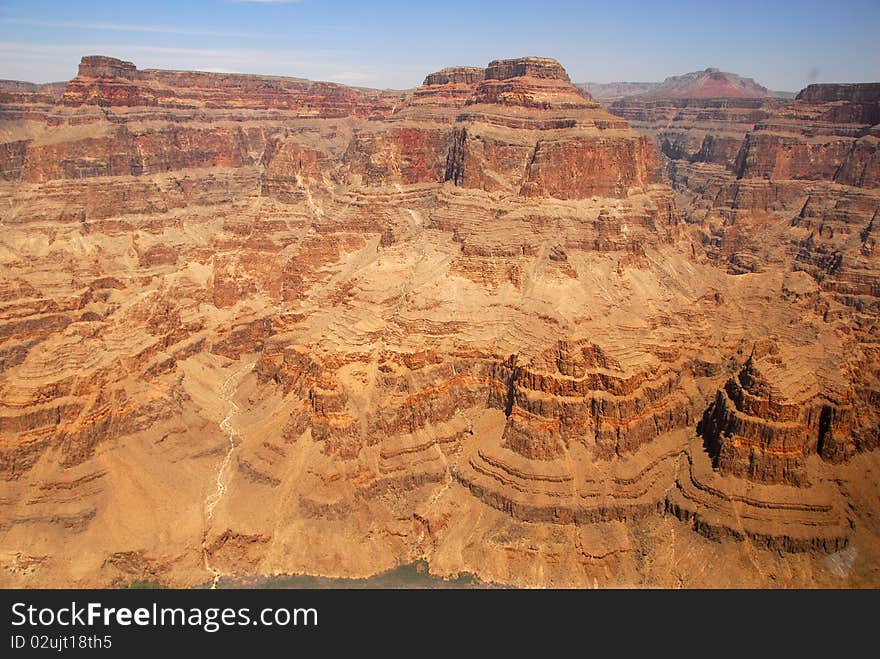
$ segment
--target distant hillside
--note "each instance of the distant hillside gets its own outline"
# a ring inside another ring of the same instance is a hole
[[[716,68],[708,68],[704,70],[666,78],[663,82],[649,91],[646,95],[659,97],[704,98],[735,97],[766,97],[771,95],[768,89],[758,84],[752,78],[745,78],[733,73],[723,72]]]
[[[601,83],[587,82],[585,83],[578,83],[576,86],[588,92],[594,98],[598,100],[609,100],[644,94],[649,92],[660,84],[656,82],[621,82]]]
[[[0,80],[0,92],[15,93],[36,93],[47,94],[54,98],[60,98],[65,88],[66,82],[56,82],[40,84],[22,81],[10,80]]]
[[[786,98],[794,98],[794,92],[771,91],[751,79],[740,76],[734,73],[724,72],[716,68],[708,68],[704,70],[666,78],[663,82],[640,82],[582,83],[577,86],[589,92],[596,100],[611,101],[634,96],[665,98],[721,98],[726,97],[749,98],[761,98],[771,96]]]

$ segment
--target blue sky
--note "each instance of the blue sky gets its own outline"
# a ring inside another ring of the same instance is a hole
[[[45,82],[72,78],[82,54],[104,54],[131,60],[141,68],[178,68],[297,76],[374,87],[408,88],[419,84],[427,73],[452,64],[485,65],[490,59],[528,55],[550,56],[560,60],[574,81],[650,81],[711,66],[746,75],[771,88],[795,91],[812,81],[880,81],[880,0],[722,2],[604,0],[600,2],[439,0],[431,2],[300,0],[217,0],[129,2],[125,0],[48,1],[44,0],[0,0],[0,78]]]

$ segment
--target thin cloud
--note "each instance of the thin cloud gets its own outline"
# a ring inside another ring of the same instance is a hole
[[[219,30],[143,24],[126,24],[98,22],[94,23],[70,21],[52,21],[33,19],[0,18],[0,24],[17,25],[51,28],[67,28],[112,31],[173,34],[201,36],[248,38],[261,38],[272,35],[264,33]]]
[[[0,42],[0,52],[14,54],[65,55],[69,54],[90,55],[112,52],[152,53],[170,55],[196,56],[214,58],[225,58],[270,64],[275,60],[294,61],[308,65],[330,64],[335,57],[360,55],[357,51],[345,50],[319,50],[311,51],[235,48],[214,49],[210,48],[193,48],[139,44],[57,44],[18,42]]]

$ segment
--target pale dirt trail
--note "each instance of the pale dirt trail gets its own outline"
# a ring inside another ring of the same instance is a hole
[[[255,366],[256,362],[250,362],[228,376],[221,386],[219,392],[219,396],[227,405],[227,411],[225,416],[219,423],[220,428],[228,435],[228,448],[223,460],[217,472],[215,491],[207,496],[204,503],[206,521],[202,544],[203,563],[206,570],[212,574],[211,589],[215,589],[221,576],[220,572],[211,566],[207,551],[207,543],[208,531],[213,518],[215,508],[227,491],[227,471],[236,447],[236,431],[232,424],[232,419],[237,413],[239,408],[234,399],[241,377]]]

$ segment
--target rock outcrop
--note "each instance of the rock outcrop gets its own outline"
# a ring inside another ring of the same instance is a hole
[[[869,83],[831,84],[824,83],[820,84],[812,84],[799,92],[795,98],[811,103],[825,103],[841,101],[848,103],[880,103],[880,83]]]
[[[702,430],[709,452],[721,473],[728,473],[761,482],[807,485],[806,461],[809,456],[817,454],[827,461],[839,462],[854,454],[853,431],[855,413],[853,409],[851,391],[834,392],[833,383],[817,382],[814,370],[799,368],[804,358],[773,352],[758,360],[753,354],[740,372],[719,390],[715,401],[705,413]]]

